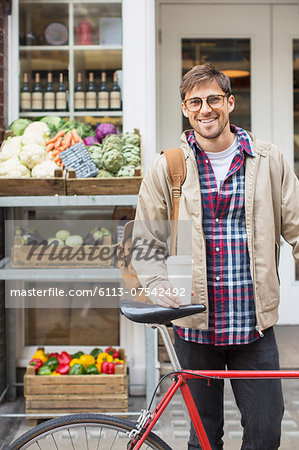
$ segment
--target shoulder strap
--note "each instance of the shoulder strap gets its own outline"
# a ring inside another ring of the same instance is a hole
[[[171,149],[168,149],[161,152],[164,153],[167,163],[168,173],[172,186],[172,200],[173,204],[171,217],[172,223],[170,241],[170,254],[175,256],[176,252],[177,230],[177,223],[179,212],[179,204],[181,193],[181,187],[185,180],[186,176],[186,165],[184,153],[181,148],[175,148]]]

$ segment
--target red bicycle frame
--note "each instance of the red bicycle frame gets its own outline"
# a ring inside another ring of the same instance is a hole
[[[140,439],[138,439],[132,448],[137,450],[140,449],[145,440],[177,391],[180,389],[182,393],[185,402],[200,443],[203,450],[212,450],[212,449],[207,436],[187,382],[188,379],[230,379],[271,379],[275,378],[284,379],[289,378],[294,379],[299,378],[299,371],[285,371],[281,370],[256,371],[224,370],[183,370],[172,373],[171,377],[173,381],[171,385],[163,396],[153,412],[150,419],[145,427],[144,433]]]

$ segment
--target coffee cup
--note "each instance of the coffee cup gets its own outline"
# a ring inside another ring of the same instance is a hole
[[[181,304],[191,304],[192,286],[192,271],[193,261],[191,255],[174,255],[167,258],[166,262],[168,273],[168,278],[174,289],[174,293],[181,299]]]

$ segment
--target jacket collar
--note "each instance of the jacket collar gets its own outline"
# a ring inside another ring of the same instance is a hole
[[[270,149],[270,144],[266,142],[262,142],[256,139],[256,136],[250,131],[246,131],[241,128],[235,127],[235,125],[231,125],[235,128],[238,128],[238,130],[242,130],[242,132],[247,134],[250,139],[251,154],[244,149],[249,156],[255,156],[255,152],[256,153],[262,156],[267,156]],[[193,130],[187,130],[182,133],[181,138],[181,147],[185,154],[185,156],[195,160],[194,154],[191,148],[188,143],[187,136]]]

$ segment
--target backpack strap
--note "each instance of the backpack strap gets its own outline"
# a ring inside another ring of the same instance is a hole
[[[166,159],[168,171],[168,175],[172,186],[172,211],[171,216],[172,224],[170,238],[170,255],[175,255],[176,253],[177,236],[178,230],[178,226],[177,222],[179,213],[179,204],[181,193],[181,188],[186,178],[186,165],[184,153],[181,148],[174,148],[172,149],[168,149],[161,152],[164,153]]]

